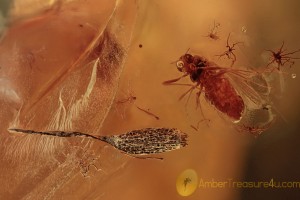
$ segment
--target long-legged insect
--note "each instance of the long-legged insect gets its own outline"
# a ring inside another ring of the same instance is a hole
[[[137,99],[136,95],[135,97],[131,92],[128,97],[124,99],[119,100],[115,103],[120,104],[127,103],[127,102],[131,103],[139,110],[150,116],[155,118],[157,120],[161,119],[158,117],[160,116],[158,116],[155,114],[151,112],[150,111],[149,109],[145,109],[137,105],[135,102]]]
[[[247,70],[228,68],[220,67],[215,63],[197,55],[185,54],[180,57],[176,64],[178,70],[184,74],[181,77],[163,82],[164,85],[180,85],[180,83],[174,83],[185,77],[189,76],[191,80],[195,85],[191,86],[189,90],[183,94],[180,98],[182,98],[187,94],[191,92],[195,89],[199,90],[196,95],[197,100],[196,103],[200,105],[201,113],[203,114],[199,100],[201,94],[204,94],[205,98],[218,110],[234,121],[239,121],[242,117],[247,107],[245,98],[257,107],[261,108],[265,104],[265,100],[253,86],[266,87],[252,81],[253,78],[259,75],[259,73],[253,70]],[[186,86],[190,84],[182,84]]]
[[[271,58],[271,60],[268,64],[267,66],[268,66],[275,62],[276,64],[277,62],[277,69],[280,70],[280,67],[285,65],[286,63],[290,63],[290,67],[295,64],[293,60],[298,59],[300,59],[299,57],[291,57],[291,55],[296,54],[294,53],[300,52],[300,49],[298,49],[298,50],[286,53],[284,53],[286,50],[287,49],[283,50],[284,44],[284,40],[281,46],[277,52],[276,52],[272,50],[265,50],[271,52],[272,54],[270,58]]]
[[[232,60],[231,67],[233,66],[236,61],[236,56],[234,52],[235,48],[234,47],[238,44],[244,43],[242,42],[238,42],[234,43],[231,45],[230,46],[229,42],[230,34],[231,34],[230,32],[227,38],[226,48],[228,48],[225,52],[219,55],[217,55],[215,56],[219,56],[219,58],[224,57],[222,56],[227,56],[227,58]]]
[[[111,145],[115,148],[119,150],[128,155],[138,158],[156,158],[154,157],[138,157],[141,156],[162,153],[174,150],[179,149],[187,145],[187,135],[179,130],[174,128],[148,128],[137,130],[130,131],[124,134],[107,136],[97,136],[79,132],[52,131],[40,131],[28,130],[12,128],[8,130],[11,131],[30,134],[48,135],[50,136],[65,137],[85,137],[94,139],[102,141]],[[156,159],[162,159],[161,157]]]
[[[220,38],[217,33],[218,28],[220,27],[220,23],[218,23],[216,24],[214,20],[214,25],[210,32],[208,33],[209,34],[203,37],[207,37],[213,40],[217,40],[220,39]]]

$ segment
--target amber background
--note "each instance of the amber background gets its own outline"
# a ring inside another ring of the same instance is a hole
[[[297,86],[298,78],[292,80],[291,73],[299,74],[299,61],[284,75],[284,91],[276,93],[273,98],[274,105],[280,113],[275,125],[258,138],[238,132],[227,122],[202,98],[202,104],[206,117],[213,120],[208,125],[201,124],[198,133],[189,126],[196,124],[201,118],[200,111],[195,109],[194,96],[185,108],[185,101],[178,101],[178,97],[188,89],[178,86],[161,86],[163,81],[181,76],[174,66],[170,64],[190,48],[192,53],[200,54],[224,66],[230,63],[225,59],[218,59],[215,55],[223,52],[227,35],[231,31],[233,40],[244,41],[244,45],[237,48],[237,65],[258,67],[267,64],[268,57],[264,49],[277,49],[284,40],[289,50],[299,49],[300,15],[298,11],[299,3],[295,0],[240,1],[236,0],[221,1],[213,0],[193,0],[181,2],[173,0],[163,1],[156,1],[137,1],[137,19],[132,40],[115,99],[124,99],[131,91],[137,98],[136,105],[147,108],[160,117],[160,120],[156,120],[135,108],[134,104],[113,105],[98,134],[113,134],[146,127],[176,127],[189,134],[189,146],[181,150],[163,154],[164,161],[135,159],[126,156],[109,147],[107,152],[101,151],[103,145],[92,147],[101,153],[97,165],[109,171],[108,176],[92,170],[90,178],[83,178],[77,169],[70,175],[70,179],[56,189],[53,196],[49,195],[52,185],[39,189],[39,194],[47,199],[184,199],[176,193],[175,183],[177,177],[184,169],[191,168],[197,171],[199,178],[220,180],[255,181],[274,179],[280,181],[300,181],[299,162],[299,111],[298,102],[300,90]],[[20,185],[10,193],[6,187],[1,188],[0,197],[7,199],[17,199],[21,198],[36,199],[30,194],[40,182],[48,177],[40,175],[54,172],[60,165],[47,163],[47,157],[43,158],[44,163],[39,165],[41,158],[32,157],[26,162],[20,159],[12,163],[3,158],[0,180],[1,184]],[[282,199],[287,196],[291,199],[299,198],[299,189],[255,189],[241,190],[230,188],[221,189],[197,189],[195,193],[186,199],[229,199]],[[4,137],[8,137],[6,131],[8,124],[13,118],[8,106],[4,102],[2,116],[5,127],[1,127]],[[212,27],[214,20],[221,24],[219,31],[220,40],[214,41],[204,37]],[[76,43],[90,34],[77,34],[79,38],[67,37],[60,43]],[[33,178],[28,175],[21,181],[16,177],[20,174],[30,174],[31,170],[37,171]],[[78,1],[78,14],[82,5],[86,1]],[[29,188],[24,189],[23,183],[32,182]],[[21,87],[22,83],[17,78],[14,85]],[[243,25],[247,28],[247,33],[242,32]],[[113,161],[107,160],[110,155],[114,156]],[[91,131],[82,125],[81,130]],[[32,38],[32,43],[41,43]],[[27,85],[33,84],[28,81],[24,80]],[[63,151],[63,147],[59,147],[57,151]],[[64,53],[60,53],[63,61]],[[1,60],[3,66],[6,59]],[[139,49],[139,43],[144,46]],[[41,76],[38,73],[31,76]],[[70,44],[70,49],[75,49]],[[67,47],[65,52],[69,52]]]

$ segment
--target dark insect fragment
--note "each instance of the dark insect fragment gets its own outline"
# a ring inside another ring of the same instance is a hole
[[[273,63],[277,63],[277,69],[280,70],[280,67],[283,66],[288,63],[290,64],[290,67],[295,64],[293,60],[298,59],[300,59],[299,57],[294,57],[290,56],[296,53],[299,52],[300,52],[300,49],[299,49],[295,51],[285,53],[286,50],[283,50],[284,45],[284,41],[281,46],[277,52],[276,52],[272,50],[265,50],[271,52],[270,62],[269,62],[267,66],[271,65]]]

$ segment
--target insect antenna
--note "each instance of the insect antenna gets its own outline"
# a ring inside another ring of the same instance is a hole
[[[186,54],[189,52],[190,48],[189,47],[185,53]]]

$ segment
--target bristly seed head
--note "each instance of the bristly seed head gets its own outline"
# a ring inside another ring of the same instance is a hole
[[[166,152],[178,149],[187,146],[187,134],[184,133],[177,129],[171,128],[145,128],[147,129],[134,130],[124,134],[112,136],[111,140],[113,144],[111,143],[114,147],[129,154],[140,155],[154,154]]]
[[[128,154],[137,155],[141,155],[154,154],[166,152],[178,149],[187,146],[187,135],[179,130],[174,128],[147,128],[138,130],[134,130],[123,134],[118,135],[106,136],[94,136],[89,134],[77,132],[51,131],[46,132],[30,130],[18,129],[13,128],[8,130],[11,131],[30,134],[48,135],[50,136],[63,137],[86,137],[103,141],[124,152]]]

